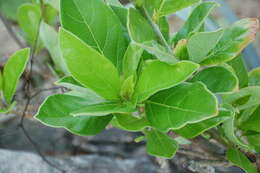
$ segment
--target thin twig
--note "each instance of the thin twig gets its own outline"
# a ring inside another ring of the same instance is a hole
[[[12,27],[9,21],[6,20],[5,17],[0,14],[0,18],[6,29],[9,34],[14,40],[20,48],[24,48],[25,46],[17,36],[15,32],[14,32]]]

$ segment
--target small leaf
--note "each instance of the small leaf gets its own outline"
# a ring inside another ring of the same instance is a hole
[[[253,131],[260,132],[260,106],[257,107],[259,108],[255,109],[255,110],[246,121],[241,124],[241,128],[244,130],[249,130]]]
[[[169,64],[176,64],[178,61],[174,55],[173,52],[169,52],[166,48],[162,46],[155,41],[148,41],[140,44],[138,43],[136,43],[137,45],[145,50],[149,53],[153,55],[158,59],[163,62],[165,62]]]
[[[119,128],[127,131],[136,132],[144,130],[147,127],[149,127],[149,123],[145,117],[136,117],[131,114],[115,114],[115,118],[114,121],[117,125],[117,128]]]
[[[183,39],[187,39],[190,33],[199,31],[203,25],[205,20],[212,10],[218,6],[219,6],[219,4],[215,2],[203,2],[197,6],[191,13],[184,25],[176,35],[174,38],[174,42],[175,44],[178,43],[179,40]]]
[[[74,35],[63,29],[60,29],[60,44],[62,53],[68,68],[74,78],[84,85],[86,87],[94,91],[98,94],[104,98],[111,100],[115,100],[119,99],[120,89],[120,81],[117,69],[114,66],[111,62],[102,55],[79,39]]]
[[[189,124],[180,129],[175,130],[173,131],[180,135],[186,138],[193,138],[216,126],[220,124],[225,121],[225,120],[230,119],[231,113],[232,112],[225,110],[221,110],[223,111],[220,111],[219,115],[213,118],[211,118],[207,120],[197,123],[191,124]]]
[[[234,70],[239,80],[239,88],[243,88],[248,86],[248,71],[246,65],[244,61],[244,58],[242,54],[240,54],[240,55],[228,62],[228,63]]]
[[[18,21],[18,22],[24,33],[26,39],[30,45],[34,45],[37,37],[38,37],[38,31],[40,26],[41,16],[41,12],[40,8],[37,4],[33,4],[27,3],[19,7],[17,15]]]
[[[118,1],[120,0],[106,0],[107,3],[111,5],[122,7],[122,4]]]
[[[206,65],[212,65],[219,64],[225,62],[227,62],[238,56],[245,47],[255,39],[257,31],[259,30],[259,23],[258,19],[250,18],[246,18],[248,19],[243,19],[235,23],[231,26],[226,29],[225,29],[224,33],[222,37],[216,46],[209,54],[201,64]]]
[[[159,19],[158,26],[163,35],[165,39],[165,40],[169,40],[170,34],[170,28],[169,24],[168,19],[167,17],[162,17]]]
[[[149,99],[146,103],[146,111],[147,117],[152,126],[160,130],[165,132],[171,129],[179,129],[183,127],[188,124],[195,123],[211,118],[216,116],[218,111],[217,108],[217,98],[200,82],[190,84],[192,83],[183,83],[176,86],[167,90],[162,91],[156,94]]]
[[[126,79],[131,76],[136,74],[136,71],[138,67],[143,51],[143,49],[139,47],[139,46],[134,43],[130,43],[128,48],[125,53],[123,61],[123,73],[124,79]]]
[[[173,157],[176,153],[178,149],[178,144],[176,141],[165,134],[160,132],[160,131],[155,130],[152,130],[147,132],[146,133],[147,142],[146,147],[147,153],[151,155],[169,159]]]
[[[10,104],[14,95],[16,91],[17,86],[20,78],[26,67],[27,63],[29,59],[30,53],[30,49],[26,48],[18,51],[10,57],[4,67],[3,74],[3,93],[5,100],[7,104]]]
[[[113,116],[112,115],[106,116],[101,117],[101,116],[97,117],[93,116],[84,116],[74,117],[70,115],[70,113],[87,105],[92,103],[88,99],[84,98],[67,95],[58,94],[58,95],[49,96],[41,106],[38,112],[35,116],[36,119],[49,126],[59,128],[65,128],[71,132],[75,134],[84,136],[95,135],[100,132],[104,130],[107,125],[111,120]]]
[[[87,105],[82,108],[72,112],[71,115],[76,116],[103,116],[116,113],[122,114],[125,113],[130,113],[135,111],[135,108],[131,105],[118,103],[116,102],[107,102],[103,103],[95,104],[91,105]]]
[[[251,162],[248,159],[243,153],[238,150],[234,149],[229,149],[226,154],[227,159],[233,164],[236,166],[240,167],[241,168],[247,173],[258,173],[258,172]]]
[[[260,153],[260,133],[255,133],[257,134],[248,135],[247,138],[249,142],[249,144],[253,146],[257,153]]]
[[[174,65],[170,65],[159,61],[157,60],[153,60],[155,61],[149,61],[144,67],[141,73],[138,81],[136,87],[135,92],[133,98],[139,102],[141,102],[145,100],[157,92],[161,90],[167,89],[171,87],[175,86],[184,81],[188,79],[199,67],[199,65],[189,61],[182,61]]]
[[[257,68],[253,70],[249,73],[249,86],[260,86],[260,68]]]
[[[123,82],[120,93],[121,97],[122,98],[128,101],[129,100],[130,100],[134,92],[135,86],[135,79],[133,75],[129,77]]]
[[[151,41],[156,39],[156,37],[152,28],[151,27],[151,26],[147,21],[136,9],[131,8],[129,9],[128,20],[128,31],[131,39],[136,42],[138,43],[142,43],[147,41]]]
[[[64,74],[69,75],[69,72],[63,58],[62,58],[58,41],[58,33],[49,25],[43,22],[42,21],[40,33],[40,37],[45,47],[46,47],[50,54],[55,65],[57,69],[58,70],[63,72]]]
[[[238,80],[235,74],[227,68],[223,66],[217,66],[213,67],[210,67],[203,70],[198,73],[192,78],[191,82],[199,81],[203,82],[208,88],[208,89],[214,93],[217,93],[230,92],[238,89]]]
[[[118,17],[110,7],[101,0],[61,0],[61,19],[62,27],[74,34],[90,46],[106,57],[121,71],[124,53],[127,47],[127,41],[125,37],[123,26],[120,21]]]
[[[197,33],[191,36],[188,41],[187,47],[189,54],[190,60],[195,61],[193,62],[199,63],[205,59],[210,51],[216,46],[218,42],[221,38],[223,34],[223,29],[221,29],[216,31],[210,32],[203,32]]]
[[[189,60],[189,56],[187,46],[187,40],[185,39],[183,39],[179,41],[178,42],[175,48],[174,52],[176,57],[180,60]]]

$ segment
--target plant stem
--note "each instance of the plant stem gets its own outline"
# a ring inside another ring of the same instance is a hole
[[[147,11],[143,6],[139,7],[136,7],[143,15],[152,27],[152,28],[159,40],[162,45],[166,47],[170,54],[171,52],[172,54],[172,50],[171,48],[168,44],[168,43],[165,39],[158,26],[153,20]]]

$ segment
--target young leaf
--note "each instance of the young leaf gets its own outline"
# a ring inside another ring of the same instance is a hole
[[[61,17],[62,27],[74,34],[86,43],[93,48],[97,50],[106,57],[110,59],[113,64],[121,71],[122,62],[125,51],[127,47],[127,42],[124,33],[122,25],[119,19],[115,14],[112,9],[101,0],[61,0]]]
[[[203,82],[208,88],[208,89],[214,93],[217,93],[230,92],[238,89],[238,80],[235,74],[227,68],[223,66],[217,66],[213,67],[210,67],[203,70],[196,74],[191,80],[192,82],[199,81]]]
[[[126,79],[131,76],[136,74],[136,71],[138,67],[139,63],[140,60],[143,52],[143,49],[134,43],[130,43],[127,50],[126,50],[123,61],[123,73],[124,79]]]
[[[115,114],[115,119],[113,120],[116,125],[116,127],[121,129],[133,132],[136,132],[144,130],[147,127],[149,127],[149,123],[145,117],[136,117],[131,114]]]
[[[41,16],[41,12],[40,8],[37,4],[33,4],[27,3],[19,7],[17,15],[18,21],[18,22],[24,33],[26,39],[30,45],[34,45],[35,43],[35,41],[38,35],[38,31],[40,26]]]
[[[253,131],[260,132],[260,106],[258,106],[258,107],[253,113],[247,120],[248,121],[246,121],[241,124],[241,128],[244,130],[249,130]]]
[[[216,46],[209,54],[201,64],[206,65],[213,65],[218,64],[232,60],[234,58],[239,55],[244,48],[255,39],[257,31],[259,30],[259,23],[258,19],[250,18],[246,19],[243,19],[237,22],[227,29],[226,28],[222,37]]]
[[[62,58],[58,41],[58,33],[49,25],[43,22],[42,21],[40,33],[40,37],[45,47],[46,47],[50,54],[55,65],[57,69],[58,70],[63,72],[64,74],[69,75],[69,72],[63,58]]]
[[[125,99],[126,100],[130,100],[134,92],[135,86],[135,76],[133,75],[129,77],[123,82],[120,93],[121,98]]]
[[[86,44],[74,35],[67,31],[61,28],[60,33],[60,44],[62,53],[68,68],[74,78],[84,85],[85,87],[89,88],[94,91],[101,96],[106,99],[112,100],[116,100],[119,98],[120,90],[120,81],[117,69],[114,66],[111,62],[102,55],[92,48]]]
[[[244,58],[242,54],[240,54],[240,55],[228,62],[228,63],[234,70],[239,80],[239,88],[243,88],[247,86],[248,86],[248,71],[246,65],[244,61]]]
[[[184,83],[169,89],[160,92],[151,97],[146,103],[146,111],[147,117],[152,126],[162,131],[167,131],[170,129],[179,129],[183,127],[188,124],[195,123],[211,118],[217,115],[217,100],[215,96],[207,89],[205,85],[200,82],[190,84],[192,83]]]
[[[14,95],[16,91],[17,85],[21,76],[25,69],[27,63],[29,59],[30,51],[30,49],[26,48],[18,51],[10,57],[4,67],[3,74],[3,93],[6,103],[9,104],[11,103],[13,96]]]
[[[188,60],[189,58],[189,56],[187,46],[187,40],[185,39],[181,39],[183,40],[178,41],[177,46],[176,44],[174,52],[176,57],[180,60]]]
[[[116,113],[122,114],[125,113],[130,113],[136,111],[134,107],[131,105],[118,103],[116,102],[106,102],[104,103],[95,104],[91,105],[87,105],[82,108],[79,109],[72,112],[71,115],[76,116],[103,116]]]
[[[203,25],[206,18],[214,8],[215,8],[219,5],[217,3],[212,1],[213,2],[203,2],[196,7],[191,13],[184,25],[176,35],[173,40],[175,44],[179,41],[179,40],[188,38],[188,36],[190,33],[199,31]]]
[[[247,173],[258,173],[258,172],[251,162],[248,159],[243,153],[238,150],[234,149],[229,149],[226,154],[227,159],[233,164],[236,166],[240,167],[241,168]]]
[[[144,67],[141,73],[138,81],[136,87],[134,95],[134,100],[141,102],[145,100],[157,92],[161,90],[167,89],[171,87],[175,86],[184,81],[188,79],[199,67],[199,65],[192,62],[186,61],[182,61],[174,65],[170,65],[159,61],[157,60],[153,60],[155,61],[149,61]]]
[[[249,86],[260,86],[260,68],[257,68],[253,70],[249,73]]]
[[[46,125],[59,128],[65,128],[71,132],[78,135],[86,136],[91,135],[95,135],[100,132],[104,130],[107,125],[111,120],[113,116],[112,115],[95,117],[96,116],[84,116],[74,117],[70,115],[70,113],[87,105],[92,103],[88,99],[84,98],[67,95],[58,94],[58,95],[49,96],[41,106],[38,112],[35,116],[36,119],[40,121]]]
[[[154,130],[153,130],[146,132],[147,143],[146,146],[147,153],[151,155],[169,159],[173,157],[176,153],[178,149],[178,143],[173,139],[165,134],[160,132],[161,131]]]
[[[88,98],[91,102],[91,103],[95,103],[95,104],[104,102],[105,100],[101,97],[96,94],[96,93],[89,89],[84,87],[83,85],[76,80],[71,76],[66,76],[62,78],[58,81],[54,83],[57,85],[62,86],[73,91],[73,93],[77,93],[77,95],[76,96]]]
[[[180,135],[186,138],[193,138],[203,133],[211,128],[212,128],[224,122],[225,120],[230,119],[231,113],[230,111],[223,110],[221,111],[220,111],[218,116],[214,117],[204,121],[197,123],[193,124],[189,124],[180,129],[175,130],[173,131]]]
[[[127,27],[128,25],[128,31],[131,39],[136,42],[138,43],[142,43],[147,41],[151,41],[156,39],[156,37],[152,28],[151,27],[151,26],[147,21],[136,9],[131,8],[129,9],[128,18],[128,22]]]
[[[191,60],[197,63],[199,63],[205,59],[210,51],[215,47],[222,36],[223,34],[223,29],[219,29],[221,30],[210,32],[200,32],[195,34],[189,38],[187,46],[188,51],[190,59]]]
[[[137,45],[145,50],[149,53],[153,55],[155,55],[156,58],[163,62],[165,62],[169,64],[174,64],[178,62],[178,61],[174,55],[172,51],[172,53],[168,51],[167,50],[167,49],[159,44],[155,41],[148,41],[146,42],[140,43],[136,43]]]

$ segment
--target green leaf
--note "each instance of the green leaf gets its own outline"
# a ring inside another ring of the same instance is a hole
[[[242,54],[240,54],[240,55],[228,62],[228,63],[234,70],[239,80],[239,88],[243,88],[247,86],[248,86],[248,71],[246,65],[244,61],[244,58]]]
[[[59,12],[59,11],[50,4],[44,4],[43,13],[44,15],[42,16],[44,20],[47,24],[54,25],[55,25],[56,19],[58,18]]]
[[[126,100],[126,101],[131,100],[131,98],[134,92],[135,86],[135,79],[134,75],[133,75],[129,77],[123,82],[120,93],[121,97],[122,98]]]
[[[100,103],[106,101],[101,97],[96,94],[96,93],[89,89],[84,87],[83,85],[76,80],[71,76],[66,76],[62,78],[58,81],[54,83],[57,85],[62,86],[67,88],[73,91],[74,94],[77,93],[76,96],[88,98],[91,102],[92,103]]]
[[[153,30],[151,26],[147,21],[136,9],[131,8],[129,9],[128,18],[128,31],[131,39],[136,42],[138,43],[142,43],[148,41],[156,40],[156,37]]]
[[[222,37],[216,46],[209,54],[202,63],[204,65],[213,65],[218,64],[229,61],[238,56],[245,47],[255,39],[257,31],[258,31],[259,27],[259,22],[257,19],[251,18],[246,18],[248,19],[243,19],[235,23],[231,26],[225,29],[224,33]]]
[[[175,86],[188,79],[199,67],[199,65],[189,61],[182,61],[174,65],[170,65],[159,61],[158,60],[148,61],[147,63],[144,67],[141,73],[138,81],[136,87],[135,92],[133,98],[139,102],[141,102],[145,100],[157,92],[161,90],[167,89],[171,87]]]
[[[167,90],[162,91],[156,94],[149,99],[146,103],[146,111],[147,117],[153,127],[165,132],[171,129],[179,129],[183,127],[188,124],[195,123],[211,118],[216,116],[218,112],[217,107],[217,98],[200,82],[190,84],[192,83],[183,83]]]
[[[228,140],[230,141],[234,144],[241,148],[245,149],[246,150],[250,150],[253,148],[238,138],[236,135],[235,118],[236,118],[235,115],[233,117],[223,123],[223,125],[224,133]]]
[[[216,46],[218,42],[221,38],[223,34],[224,30],[222,29],[219,30],[211,32],[200,32],[193,35],[189,38],[187,46],[188,51],[190,59],[191,60],[197,63],[199,63],[205,59],[210,51]]]
[[[191,80],[192,82],[199,81],[203,82],[208,88],[208,89],[214,93],[218,93],[229,92],[233,91],[238,90],[238,80],[236,76],[232,71],[227,68],[223,66],[213,66],[215,67],[210,67],[203,70],[196,74]]]
[[[62,27],[68,30],[74,34],[86,43],[93,48],[97,50],[106,57],[121,71],[122,62],[125,51],[127,47],[127,42],[124,33],[122,25],[119,19],[110,7],[100,0],[61,0],[61,17]]]
[[[28,3],[32,1],[28,0],[7,0],[9,1],[5,0],[0,0],[0,8],[1,14],[2,14],[8,18],[8,19],[15,20],[17,19],[17,12],[19,7],[23,4],[28,2]]]
[[[260,106],[258,106],[258,107],[246,121],[241,124],[241,128],[244,130],[249,130],[253,131],[260,132]]]
[[[257,68],[253,70],[249,73],[249,86],[260,86],[260,68]]]
[[[219,4],[215,2],[203,2],[197,6],[191,13],[184,25],[176,35],[173,40],[175,44],[179,41],[179,40],[188,38],[188,37],[190,33],[199,31],[203,25],[205,20],[212,10],[218,6],[219,6]]]
[[[137,45],[145,50],[149,53],[153,55],[155,55],[156,58],[163,62],[165,62],[169,64],[174,64],[178,62],[178,61],[174,55],[173,52],[169,52],[166,48],[162,46],[155,41],[148,41],[146,42],[140,43],[136,43]]]
[[[59,94],[57,95],[49,96],[41,106],[38,112],[35,116],[36,119],[49,126],[59,128],[65,128],[71,132],[78,135],[86,136],[91,135],[95,135],[100,132],[104,130],[107,125],[111,120],[113,116],[112,115],[106,116],[101,117],[101,116],[97,117],[93,116],[84,116],[74,117],[70,115],[70,113],[87,105],[92,103],[88,99],[84,98],[66,95]]]
[[[181,39],[183,40],[178,41],[177,46],[176,44],[174,52],[176,57],[180,60],[189,60],[189,56],[187,46],[187,40],[185,39]]]
[[[18,22],[24,33],[26,39],[30,45],[34,45],[36,40],[38,36],[38,31],[40,26],[41,16],[41,11],[40,7],[36,4],[32,4],[26,3],[19,7],[17,15]]]
[[[3,75],[1,69],[0,71],[0,98],[2,96],[3,82]]]
[[[60,0],[45,0],[46,4],[49,4],[58,11],[60,10]]]
[[[145,117],[137,117],[131,114],[115,114],[114,124],[115,122],[117,126],[116,127],[127,131],[136,132],[144,130],[147,127],[149,127],[149,123]]]
[[[152,130],[147,132],[146,133],[147,142],[146,147],[147,153],[151,155],[169,159],[173,157],[176,153],[178,149],[178,143],[173,139],[165,134],[160,132],[156,130]]]
[[[258,133],[250,135],[248,135],[247,138],[249,142],[250,145],[253,146],[257,153],[260,153],[260,134]]]
[[[143,51],[143,49],[134,43],[130,43],[127,50],[126,50],[123,61],[123,73],[124,79],[128,79],[127,78],[133,75],[136,75],[136,71],[138,67]]]
[[[116,113],[122,114],[125,113],[130,113],[135,111],[135,108],[131,105],[127,104],[123,104],[115,102],[106,102],[104,103],[95,104],[91,105],[87,105],[82,108],[72,112],[71,115],[76,116],[103,116]]]
[[[120,0],[106,0],[107,3],[111,5],[122,7],[122,4],[118,1]]]
[[[17,86],[20,78],[26,67],[27,63],[29,59],[30,53],[30,49],[26,48],[18,51],[10,57],[4,67],[3,74],[3,93],[5,100],[7,104],[10,104],[14,95],[16,91]]]
[[[170,34],[170,28],[169,24],[168,19],[167,17],[161,17],[158,23],[158,26],[163,35],[165,39],[165,40],[169,40]]]
[[[55,30],[54,28],[53,28],[49,25],[43,22],[42,21],[40,33],[40,37],[43,43],[43,44],[49,52],[55,65],[57,70],[62,71],[64,74],[69,75],[69,72],[63,58],[62,58],[59,45],[58,38],[58,34]]]
[[[221,110],[219,113],[219,115],[213,118],[211,118],[207,120],[197,123],[193,124],[189,124],[180,129],[175,130],[173,131],[180,135],[186,138],[193,138],[216,126],[224,122],[225,120],[230,119],[231,113],[230,111],[225,110]]]
[[[123,27],[125,33],[128,37],[127,33],[128,35],[127,31],[128,33],[127,28],[127,22],[128,14],[128,10],[127,8],[111,5],[110,6],[115,14],[116,14],[120,21]]]
[[[258,172],[251,162],[249,160],[243,153],[238,150],[234,149],[229,149],[226,154],[227,159],[233,164],[236,166],[240,167],[241,168],[247,173],[258,173]]]
[[[225,103],[233,105],[233,106],[237,108],[235,109],[242,110],[255,106],[256,106],[260,104],[260,86],[253,86],[245,88],[244,88],[238,91],[231,93],[229,93],[221,94],[222,98],[222,102]]]
[[[186,1],[180,0],[145,0],[145,7],[149,9],[149,11],[153,11],[156,13],[152,15],[155,15],[157,19],[160,17],[168,15],[174,13],[190,6],[196,3],[200,2],[200,0],[184,0]]]
[[[101,96],[106,99],[115,100],[119,99],[120,89],[120,81],[117,69],[114,66],[111,62],[102,55],[79,39],[74,35],[67,31],[61,28],[60,33],[60,44],[62,53],[68,68],[74,78],[84,85],[86,87],[94,91]]]

